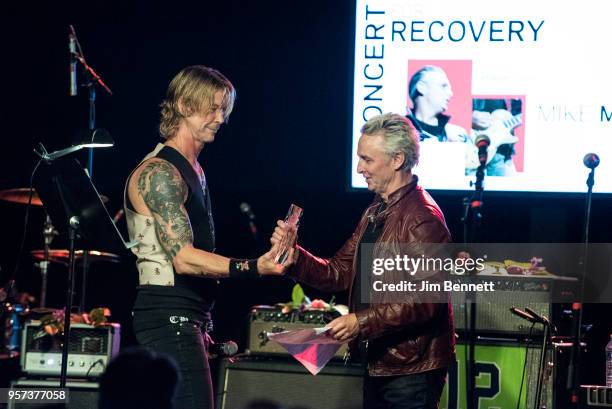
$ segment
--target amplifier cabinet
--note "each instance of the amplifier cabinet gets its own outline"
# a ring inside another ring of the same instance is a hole
[[[278,407],[308,409],[362,409],[363,376],[366,368],[359,366],[345,366],[338,362],[331,362],[316,376],[311,375],[301,364],[293,360],[259,358],[232,362],[226,359],[220,364],[216,401],[216,409],[250,409]]]
[[[312,311],[283,313],[280,309],[268,306],[257,306],[252,308],[249,318],[248,335],[248,344],[247,348],[249,353],[254,354],[285,356],[290,355],[278,344],[269,340],[268,335],[272,333],[309,328],[314,328],[323,327],[334,318],[325,311],[312,310]],[[347,345],[345,344],[333,355],[337,358],[343,358],[347,351]]]
[[[473,277],[451,276],[452,283],[476,283],[493,282],[495,291],[487,292],[474,292],[473,296],[476,304],[476,331],[488,333],[504,334],[528,334],[532,325],[529,322],[514,315],[509,311],[510,307],[515,306],[520,309],[528,307],[539,314],[552,318],[553,312],[552,308],[553,302],[571,302],[571,292],[565,288],[573,285],[573,281],[561,281],[538,277],[511,277],[479,276]],[[460,331],[468,330],[465,320],[466,304],[466,292],[452,292],[451,296],[453,308],[455,328]],[[542,332],[542,325],[536,325],[533,330],[533,334]],[[468,322],[469,324],[470,305],[468,302],[467,307]]]
[[[494,408],[512,409],[516,408],[523,409],[532,408],[534,404],[541,347],[538,343],[531,343],[529,347],[522,343],[514,342],[480,342],[476,344],[475,354],[476,387],[475,392],[477,404],[477,409]],[[449,369],[447,383],[444,388],[440,405],[440,409],[453,409],[466,408],[466,347],[465,343],[458,343],[456,350],[456,365],[452,365]],[[554,382],[557,376],[556,369],[556,361],[553,355],[553,350],[548,349],[546,355],[548,364],[544,379],[541,402],[544,408],[561,408],[562,406],[553,405],[553,391],[555,387]],[[521,376],[525,365],[525,375],[521,391]]]
[[[219,370],[216,399],[216,409],[250,409],[279,407],[308,409],[313,408],[344,409],[361,408],[362,400],[364,366],[345,366],[340,362],[332,361],[316,376],[312,376],[304,367],[294,360],[268,357],[256,357],[236,361],[222,360]],[[475,354],[477,377],[476,384],[477,408],[527,409],[534,405],[540,354],[540,343],[531,343],[528,347],[522,342],[477,342]],[[565,370],[567,362],[560,362],[563,350],[567,356],[568,346],[554,344],[547,351],[547,364],[544,376],[542,402],[548,408],[565,409],[569,399],[560,395],[566,376]],[[440,409],[458,409],[466,407],[466,383],[465,379],[466,359],[466,345],[460,342],[457,346],[456,363],[449,368],[446,384],[443,391],[440,405]],[[521,377],[525,363],[525,374],[521,392]]]
[[[108,325],[94,327],[90,325],[76,323],[71,325],[69,347],[67,375],[74,378],[95,378],[101,375],[112,358],[118,353],[120,344],[120,325],[115,323]],[[21,362],[22,371],[30,376],[60,376],[62,350],[61,337],[39,336],[41,330],[39,322],[33,321],[25,324],[22,335]]]

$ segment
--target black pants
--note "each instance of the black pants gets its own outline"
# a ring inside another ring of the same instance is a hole
[[[446,379],[447,369],[443,368],[425,372],[407,375],[374,377],[366,376],[364,383],[364,409],[437,409]]]
[[[158,323],[151,325],[151,315],[147,314],[146,325],[142,324],[139,313],[134,312],[134,331],[138,342],[142,345],[171,356],[179,366],[181,376],[175,401],[175,409],[214,409],[211,377],[206,348],[206,341],[205,334],[201,331],[199,323],[191,321],[182,321],[175,316],[157,315],[155,319]]]

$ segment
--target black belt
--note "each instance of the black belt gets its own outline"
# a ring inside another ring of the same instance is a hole
[[[172,315],[168,317],[171,324],[179,324],[190,323],[196,326],[206,333],[210,333],[213,332],[213,320],[207,320],[201,321],[190,318],[185,316],[177,315]]]

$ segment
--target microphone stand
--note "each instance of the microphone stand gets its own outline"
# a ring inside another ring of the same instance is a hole
[[[74,216],[69,219],[69,268],[67,280],[67,288],[64,313],[64,337],[62,347],[62,353],[60,375],[60,388],[65,388],[67,379],[68,358],[70,338],[71,318],[72,302],[73,298],[74,286],[75,256],[75,243],[80,227],[80,220],[78,216]]]
[[[546,358],[546,354],[551,335],[556,331],[554,326],[546,316],[540,315],[528,308],[525,308],[526,311],[517,310],[514,306],[509,310],[514,314],[534,324],[540,323],[543,324],[543,337],[541,349],[540,359],[539,363],[534,405],[534,409],[542,409],[541,404],[541,398],[545,374]]]
[[[551,334],[554,327],[551,327],[551,323],[546,317],[542,316],[541,321],[544,330],[541,351],[540,360],[538,370],[538,374],[535,397],[535,409],[540,409],[542,391],[542,387],[544,379],[545,372],[546,358],[546,353]]]
[[[95,131],[96,115],[96,85],[98,85],[106,91],[109,95],[113,95],[111,90],[96,72],[86,61],[74,27],[70,25],[70,31],[78,48],[78,52],[72,52],[71,58],[75,58],[81,65],[86,75],[87,80],[82,85],[88,89],[88,100],[89,104],[88,117],[88,127],[90,132]],[[89,264],[88,256],[89,250],[83,249],[82,264],[81,299],[79,308],[79,312],[83,313],[85,306],[85,297],[87,285],[87,280]],[[88,154],[87,169],[90,178],[93,180],[93,170],[94,148],[90,146]]]
[[[98,85],[105,90],[111,96],[114,94],[111,90],[96,72],[86,61],[74,27],[70,24],[69,28],[78,48],[78,52],[73,52],[71,58],[75,58],[82,66],[87,76],[87,81],[83,84],[88,90],[89,97],[88,98],[89,104],[88,123],[89,129],[92,133],[95,130],[96,114],[95,102],[96,98],[96,91],[95,86]],[[93,148],[89,148],[88,163],[88,170],[90,178],[93,178]]]
[[[572,307],[573,311],[572,322],[573,320],[572,331],[572,345],[566,385],[567,389],[571,391],[571,403],[574,408],[578,403],[578,393],[579,369],[581,358],[581,350],[580,345],[581,339],[583,310],[582,305],[583,300],[588,263],[589,237],[589,232],[592,198],[592,192],[594,184],[594,178],[595,168],[599,163],[597,158],[597,163],[591,166],[586,165],[591,169],[586,181],[587,187],[585,214],[583,256],[581,274],[580,295],[578,302],[574,302]]]
[[[476,389],[475,358],[476,324],[476,316],[477,312],[475,298],[475,294],[470,290],[466,295],[464,306],[465,317],[464,321],[468,328],[468,356],[466,368],[467,392],[466,400],[468,409],[476,409],[478,405],[476,398],[475,387]],[[474,239],[476,228],[480,226],[482,219],[483,196],[484,190],[483,182],[485,174],[486,162],[486,156],[480,158],[480,164],[476,172],[475,190],[470,199],[466,198],[463,199],[464,210],[462,220],[464,227],[464,233],[463,242],[466,244]]]
[[[48,214],[47,213],[43,228],[44,248],[44,256],[43,260],[38,263],[41,275],[41,282],[40,305],[41,309],[46,307],[46,300],[48,281],[48,269],[50,262],[50,247],[54,236],[58,234],[54,227]]]
[[[84,248],[94,248],[102,246],[113,250],[117,250],[131,247],[133,243],[125,243],[109,215],[85,170],[77,160],[68,158],[44,162],[33,180],[33,184],[52,220],[61,221],[57,226],[62,236],[69,236],[69,268],[66,285],[66,301],[64,309],[64,323],[61,366],[60,375],[60,387],[65,387],[67,378],[71,324],[70,317],[71,313],[74,284],[76,239],[78,239]]]

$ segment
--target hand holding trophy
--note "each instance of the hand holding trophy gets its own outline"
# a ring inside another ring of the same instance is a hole
[[[287,269],[297,261],[298,252],[295,246],[297,238],[297,230],[300,218],[303,211],[299,206],[292,204],[284,221],[279,220],[270,240],[272,245],[271,249],[257,260],[258,271],[260,275],[284,275]]]
[[[295,204],[291,204],[284,222],[279,220],[271,238],[271,242],[273,246],[277,246],[277,252],[274,259],[277,264],[285,264],[289,256],[293,255],[293,260],[289,260],[292,265],[297,259],[298,254],[297,250],[290,254],[290,250],[294,248],[297,240],[297,232],[303,209]]]

